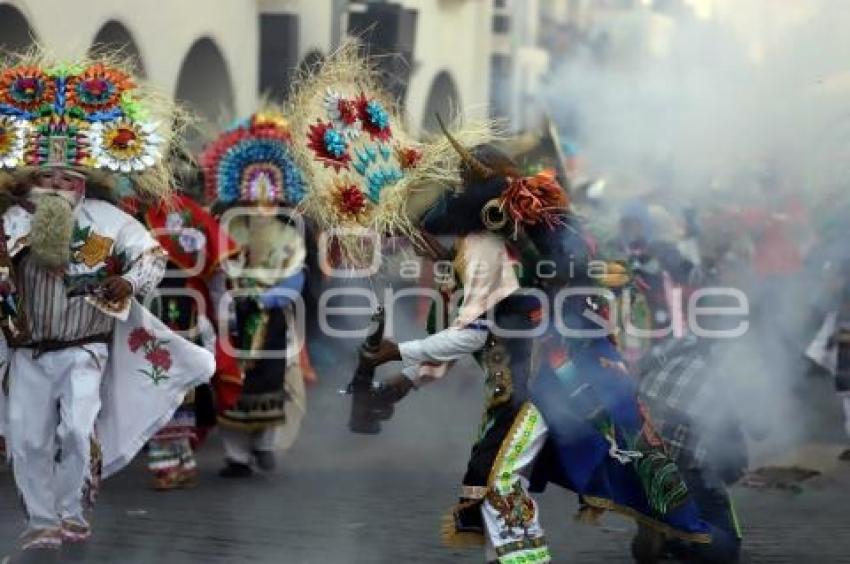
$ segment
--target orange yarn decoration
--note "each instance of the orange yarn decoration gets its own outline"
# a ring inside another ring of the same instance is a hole
[[[555,227],[563,222],[563,216],[569,212],[569,200],[565,192],[556,179],[554,171],[546,170],[530,177],[512,178],[508,179],[508,186],[501,197],[503,209],[507,212],[514,224],[536,225],[542,223],[550,227]]]

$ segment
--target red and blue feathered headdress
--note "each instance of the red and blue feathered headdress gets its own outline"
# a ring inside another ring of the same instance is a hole
[[[247,120],[224,132],[202,151],[200,158],[200,163],[204,173],[207,199],[225,204],[242,203],[268,203],[290,206],[297,206],[305,196],[305,183],[303,174],[294,161],[291,150],[291,139],[287,121],[277,113],[256,113]]]

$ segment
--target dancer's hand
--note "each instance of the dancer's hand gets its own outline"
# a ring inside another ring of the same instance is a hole
[[[133,288],[129,281],[120,276],[111,276],[105,280],[101,286],[104,298],[108,301],[113,302],[120,302],[132,296],[133,292]]]
[[[398,374],[380,382],[376,390],[375,395],[377,400],[384,403],[391,404],[397,403],[405,397],[415,386],[411,380],[403,374]]]
[[[377,350],[373,352],[361,351],[361,361],[368,366],[373,368],[381,365],[387,362],[401,360],[400,352],[397,344],[391,340],[387,339],[383,339],[380,344]]]

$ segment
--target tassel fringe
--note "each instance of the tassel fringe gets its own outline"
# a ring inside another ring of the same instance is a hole
[[[601,525],[601,520],[606,511],[607,510],[601,508],[585,505],[579,509],[575,517],[576,522],[588,525],[597,526]]]
[[[458,532],[455,525],[454,512],[453,510],[443,516],[441,528],[441,537],[443,545],[448,548],[475,548],[482,547],[485,543],[483,534],[468,532]]]

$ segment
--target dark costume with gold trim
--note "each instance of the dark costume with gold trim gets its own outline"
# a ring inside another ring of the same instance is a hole
[[[463,497],[449,524],[449,533],[472,533],[481,541],[486,529],[490,557],[506,564],[552,561],[528,486],[541,487],[552,481],[580,493],[589,507],[620,510],[648,521],[667,531],[703,541],[706,532],[680,478],[636,400],[636,381],[627,371],[612,342],[605,337],[575,339],[567,343],[552,325],[534,338],[507,336],[492,330],[491,322],[523,329],[551,319],[539,300],[521,293],[508,253],[534,270],[536,260],[554,260],[556,278],[523,280],[524,286],[538,289],[576,327],[585,327],[581,313],[595,295],[573,296],[562,302],[553,299],[559,288],[585,282],[572,276],[571,255],[578,255],[578,271],[590,257],[579,227],[568,217],[564,192],[549,173],[525,178],[505,156],[484,145],[475,159],[453,136],[423,144],[412,143],[366,62],[356,57],[351,48],[342,50],[295,89],[295,151],[308,177],[305,212],[323,228],[356,228],[338,236],[341,256],[351,265],[369,264],[376,247],[362,243],[362,227],[379,240],[385,233],[408,234],[418,229],[435,235],[460,235],[464,261],[480,259],[492,275],[478,280],[465,268],[463,306],[452,326],[428,338],[397,345],[406,372],[418,362],[420,382],[439,378],[457,357],[478,352],[485,370],[486,402],[484,421],[464,479]],[[436,199],[425,195],[434,188],[461,183],[463,191]],[[488,136],[471,129],[462,133],[462,139],[479,140]]]
[[[541,490],[550,481],[579,493],[586,517],[607,509],[624,513],[667,534],[698,542],[708,541],[708,531],[688,493],[687,486],[637,398],[637,380],[629,372],[612,339],[607,336],[606,303],[593,288],[598,285],[587,273],[592,254],[579,225],[562,204],[558,221],[545,222],[539,211],[535,222],[523,220],[532,213],[508,215],[508,222],[498,221],[475,209],[517,210],[516,199],[554,202],[551,178],[520,179],[508,174],[495,174],[469,182],[461,195],[448,195],[423,217],[422,228],[436,234],[456,233],[465,237],[480,230],[501,233],[506,246],[523,267],[522,288],[493,306],[490,313],[496,327],[530,331],[542,326],[540,335],[512,338],[491,334],[480,354],[487,392],[482,433],[473,448],[463,484],[461,500],[444,530],[447,540],[469,540],[483,533],[499,562],[549,562],[548,548],[537,518],[536,506],[526,492]],[[540,260],[553,261],[554,275],[544,277],[533,275]],[[567,286],[589,289],[558,299],[558,292]],[[485,147],[479,154],[485,164],[494,151]],[[466,175],[475,179],[473,170]]]

